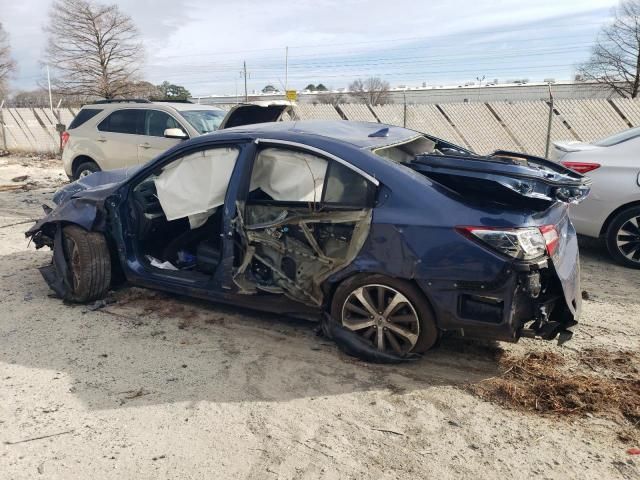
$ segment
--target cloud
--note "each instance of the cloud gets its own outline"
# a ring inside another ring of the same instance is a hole
[[[296,86],[306,80],[342,86],[354,76],[380,74],[395,82],[445,81],[470,78],[470,70],[486,71],[497,76],[517,75],[519,67],[543,76],[544,67],[549,66],[549,76],[570,74],[571,65],[588,54],[588,45],[615,0],[540,0],[526,3],[516,0],[452,0],[445,2],[426,2],[419,0],[333,0],[257,2],[253,0],[218,1],[202,0],[121,0],[116,3],[138,24],[147,52],[146,76],[155,83],[166,79],[180,83],[199,93],[222,92],[233,93],[242,62],[246,58],[252,71],[251,88],[260,88],[266,83],[278,84],[284,77],[284,46],[290,46],[290,77]],[[51,0],[27,0],[12,2],[5,1],[0,16],[10,35],[19,70],[14,86],[22,88],[32,88],[41,72],[38,62],[46,42],[42,29]],[[539,61],[535,55],[525,55],[528,50],[557,48],[558,52]],[[523,52],[522,56],[499,58],[490,54],[498,51]],[[463,69],[451,59],[468,56],[475,51],[479,59],[467,58]],[[526,41],[544,36],[548,39]],[[551,65],[564,64],[564,69]]]

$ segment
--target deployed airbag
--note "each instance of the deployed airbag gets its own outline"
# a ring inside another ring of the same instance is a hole
[[[239,153],[238,149],[232,148],[216,148],[193,153],[165,167],[162,172],[155,180],[155,184],[159,201],[168,221],[191,216],[202,217],[202,213],[209,212],[223,204],[230,179]],[[200,217],[197,223],[203,223]]]
[[[296,151],[276,148],[266,148],[259,153],[254,164],[250,187],[251,191],[259,188],[275,200],[280,201],[311,202],[320,202],[328,163],[326,160],[310,154]]]

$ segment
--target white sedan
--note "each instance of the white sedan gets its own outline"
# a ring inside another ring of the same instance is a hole
[[[615,260],[628,267],[640,268],[640,127],[624,131],[594,143],[568,142],[554,142],[553,158],[568,167],[592,178],[592,188],[589,197],[580,204],[571,207],[571,217],[576,229],[579,234],[604,240],[610,253]]]

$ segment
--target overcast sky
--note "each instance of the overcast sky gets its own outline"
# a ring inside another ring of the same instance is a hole
[[[609,18],[613,0],[538,0],[534,2],[511,0],[455,0],[427,2],[423,0],[288,0],[253,1],[245,0],[120,0],[115,2],[132,17],[139,29],[146,49],[145,78],[155,83],[165,80],[184,85],[195,95],[230,93],[243,87],[240,72],[243,60],[247,60],[250,91],[271,84],[281,89],[285,81],[285,46],[289,46],[289,87],[300,89],[310,83],[322,83],[328,87],[341,88],[357,77],[380,76],[395,85],[441,85],[462,84],[483,76],[488,80],[572,78],[575,64],[586,59],[600,26]],[[46,38],[43,29],[52,0],[1,0],[0,19],[9,34],[18,71],[12,82],[13,89],[31,89],[44,78],[41,60]]]

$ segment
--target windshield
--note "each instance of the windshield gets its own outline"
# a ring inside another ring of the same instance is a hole
[[[607,147],[615,145],[635,138],[640,136],[640,127],[636,127],[631,129],[620,132],[609,137],[594,143],[594,145],[602,147]]]
[[[218,110],[185,110],[179,112],[189,123],[192,126],[197,130],[199,134],[205,134],[217,130],[226,114],[224,111]]]

